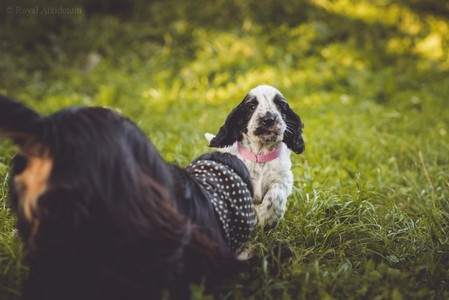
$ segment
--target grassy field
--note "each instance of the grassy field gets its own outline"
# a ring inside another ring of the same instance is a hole
[[[259,84],[272,84],[280,90],[305,123],[306,153],[292,157],[295,186],[285,218],[278,227],[268,232],[258,231],[253,238],[259,263],[251,270],[239,276],[227,299],[449,299],[449,46],[449,12],[444,1],[354,0],[252,1],[154,1],[150,4],[140,1],[102,1],[94,5],[87,0],[75,5],[68,1],[40,4],[36,14],[22,9],[36,7],[35,2],[7,0],[2,3],[0,40],[0,93],[19,99],[44,114],[72,105],[103,105],[119,109],[141,127],[168,161],[184,166],[197,155],[210,151],[202,133],[217,131],[231,109],[241,101],[248,90]],[[1,142],[0,150],[0,299],[17,299],[20,294],[20,284],[27,273],[22,247],[15,230],[15,217],[9,209],[6,195],[9,166],[14,149],[8,142]],[[46,14],[41,8],[80,8],[82,13]],[[293,255],[287,259],[280,259],[280,244],[287,245]],[[195,289],[195,298],[206,298],[199,289]]]

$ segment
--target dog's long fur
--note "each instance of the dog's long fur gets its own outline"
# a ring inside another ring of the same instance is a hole
[[[30,273],[24,285],[23,299],[158,299],[165,289],[173,299],[188,298],[190,282],[199,283],[205,278],[207,287],[213,289],[240,267],[235,254],[224,241],[214,210],[198,184],[184,169],[168,165],[161,157],[143,133],[128,119],[111,110],[103,108],[72,108],[44,117],[16,101],[0,95],[0,137],[12,139],[19,147],[20,151],[14,158],[11,174],[10,193],[11,204],[18,217],[18,228],[26,249]],[[244,164],[231,155],[212,153],[198,159],[207,159],[225,164],[241,177],[252,194],[250,176]]]
[[[243,161],[250,171],[254,187],[254,202],[260,226],[267,227],[276,226],[285,213],[287,198],[292,193],[293,179],[290,156],[291,151],[299,154],[303,152],[305,147],[302,135],[303,124],[300,118],[289,106],[282,94],[276,89],[267,85],[261,85],[251,90],[239,105],[233,109],[215,137],[206,133],[206,137],[210,142],[209,146],[220,148],[224,151],[236,155]],[[258,155],[263,155],[271,152],[279,147],[282,142],[286,145],[278,158],[268,162],[262,163],[251,161],[239,154],[236,142],[240,142],[244,149]]]

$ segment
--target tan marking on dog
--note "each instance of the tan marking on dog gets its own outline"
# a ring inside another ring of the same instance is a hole
[[[28,221],[33,222],[33,219],[36,208],[38,198],[45,192],[48,186],[48,181],[53,165],[52,160],[47,156],[42,157],[34,156],[29,156],[25,170],[14,178],[14,182],[19,189],[20,205],[23,210],[24,216]]]

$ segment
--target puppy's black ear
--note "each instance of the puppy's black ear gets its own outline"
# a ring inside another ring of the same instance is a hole
[[[17,144],[21,146],[25,145],[31,140],[36,138],[37,126],[36,126],[40,117],[36,112],[22,104],[7,97],[0,94],[0,138],[10,138]]]
[[[242,133],[243,128],[242,124],[244,116],[244,106],[245,98],[238,106],[234,108],[228,116],[223,126],[221,126],[219,131],[215,137],[211,140],[209,146],[212,147],[221,148],[231,146],[235,141],[239,141],[243,138]]]
[[[287,104],[284,112],[286,117],[285,120],[287,126],[287,130],[285,131],[283,141],[287,146],[290,149],[297,154],[301,154],[305,150],[305,146],[304,141],[302,135],[303,124],[300,118]]]

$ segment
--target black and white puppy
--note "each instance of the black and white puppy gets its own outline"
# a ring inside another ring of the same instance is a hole
[[[11,205],[17,215],[19,233],[24,243],[30,272],[24,284],[23,299],[160,299],[167,290],[173,299],[189,299],[189,283],[200,283],[205,279],[206,287],[212,290],[239,268],[241,263],[236,258],[239,249],[248,238],[256,221],[252,205],[252,187],[249,172],[241,161],[231,154],[215,152],[198,157],[186,170],[166,163],[143,133],[132,121],[109,109],[88,107],[69,108],[48,116],[42,116],[18,102],[0,95],[0,137],[11,139],[18,146],[19,152],[13,159],[9,186]]]
[[[224,124],[216,135],[206,134],[206,138],[210,141],[209,147],[225,148],[222,150],[235,155],[243,161],[250,171],[254,188],[254,202],[259,224],[264,227],[275,227],[286,212],[287,197],[292,193],[293,179],[290,156],[292,151],[298,154],[303,152],[305,147],[302,135],[303,124],[300,118],[289,106],[286,100],[278,90],[271,86],[261,85],[251,90],[242,101],[228,116]]]

